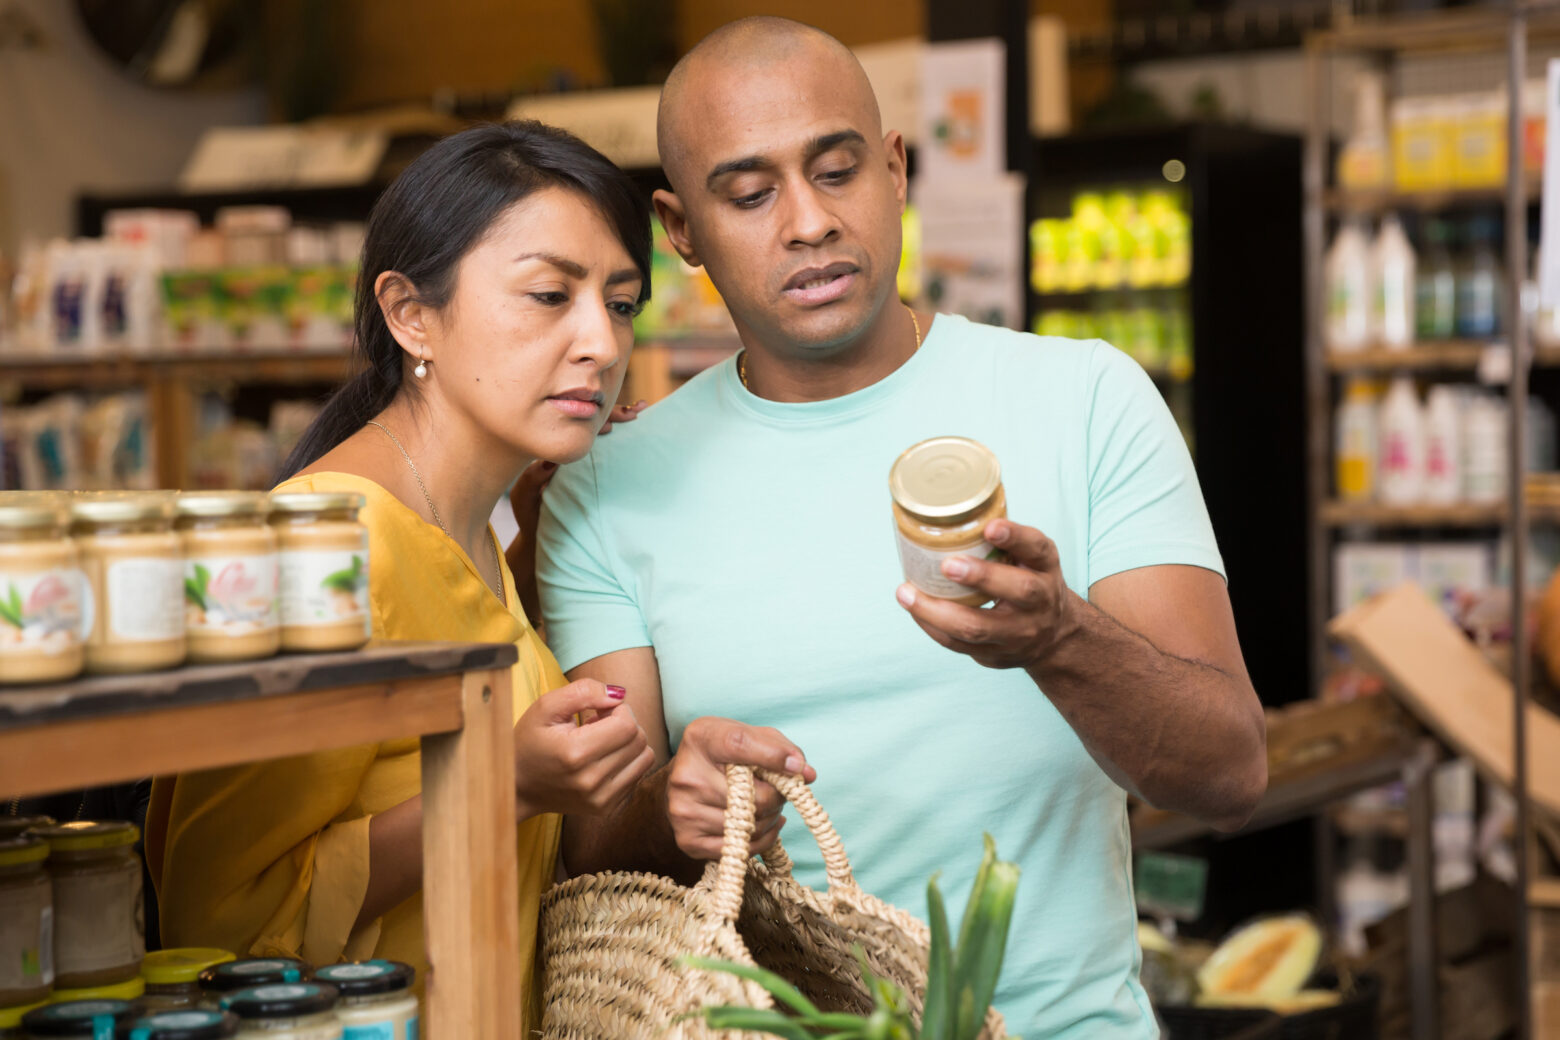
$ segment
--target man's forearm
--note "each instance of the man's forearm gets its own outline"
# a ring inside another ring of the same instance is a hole
[[[1237,829],[1249,817],[1266,786],[1264,721],[1248,680],[1208,664],[1169,655],[1075,594],[1070,606],[1071,630],[1028,672],[1112,778],[1154,806],[1195,816],[1224,829]]]
[[[638,784],[628,799],[616,812],[604,817],[570,816],[565,820],[562,839],[564,865],[570,876],[612,870],[649,872],[668,876],[686,884],[693,884],[702,876],[704,866],[684,854],[677,845],[667,813],[667,785],[671,765],[664,764]]]

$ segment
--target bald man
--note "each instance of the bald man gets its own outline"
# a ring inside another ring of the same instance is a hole
[[[907,309],[895,295],[906,180],[903,136],[883,131],[873,90],[851,53],[825,33],[769,17],[717,30],[677,65],[662,94],[658,131],[672,191],[656,193],[657,214],[686,262],[705,266],[732,313],[744,352],[702,375],[558,475],[546,496],[539,568],[548,638],[569,674],[621,685],[663,762],[616,817],[566,822],[565,855],[569,869],[648,868],[690,878],[719,851],[726,762],[758,764],[807,776],[838,827],[864,888],[911,912],[924,913],[926,879],[940,870],[952,906],[963,905],[987,830],[1024,872],[997,1006],[1018,1034],[1100,1040],[1158,1035],[1139,977],[1125,794],[1232,829],[1244,823],[1266,786],[1263,717],[1238,646],[1217,549],[1187,450],[1160,396],[1135,363],[1105,343],[1041,338]],[[908,445],[946,433],[974,437],[1000,457],[1011,521],[992,521],[984,533],[1012,562],[953,558],[941,565],[945,576],[998,602],[983,610],[929,597],[902,583],[886,485],[890,466]],[[787,842],[803,882],[823,885],[820,855],[805,834]],[[768,846],[781,824],[777,796],[766,788],[755,848]]]

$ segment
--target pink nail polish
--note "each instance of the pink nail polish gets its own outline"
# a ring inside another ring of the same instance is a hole
[[[614,685],[607,685],[608,698],[615,700],[623,700],[626,696],[626,689],[622,687]]]

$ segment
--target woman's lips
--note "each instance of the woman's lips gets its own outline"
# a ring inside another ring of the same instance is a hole
[[[569,417],[580,419],[588,419],[596,417],[601,409],[601,405],[594,401],[569,398],[554,397],[547,399]]]

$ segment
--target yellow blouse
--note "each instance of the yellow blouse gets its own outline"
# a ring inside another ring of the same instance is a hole
[[[396,959],[424,969],[421,894],[415,895],[376,920],[354,929],[369,882],[369,820],[420,792],[419,741],[406,739],[157,780],[147,822],[147,855],[160,898],[162,938],[166,946],[213,946],[255,955],[289,955],[316,965],[372,957]],[[362,492],[367,501],[360,516],[370,535],[370,594],[374,636],[387,639],[516,642],[520,653],[512,674],[515,718],[542,694],[566,683],[555,660],[524,616],[508,566],[502,566],[507,607],[500,603],[459,545],[376,483],[354,475],[331,472],[294,477],[277,490]],[[554,879],[561,818],[549,813],[518,824],[520,927],[527,1030],[537,1024],[533,963],[540,897]]]

